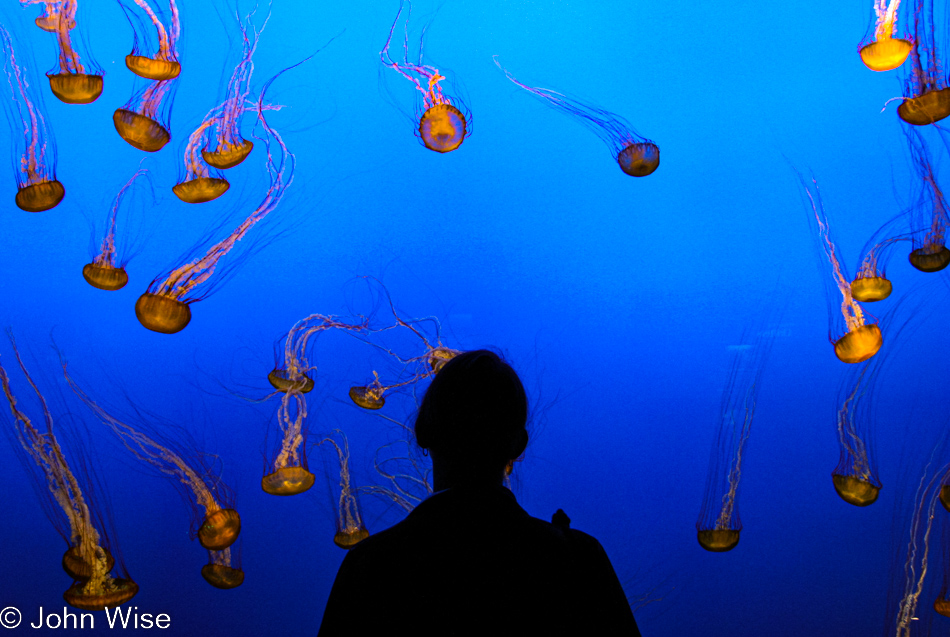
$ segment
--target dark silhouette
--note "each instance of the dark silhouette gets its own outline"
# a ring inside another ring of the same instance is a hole
[[[569,518],[559,509],[551,523],[529,516],[503,484],[507,465],[522,454],[527,444],[527,398],[516,372],[495,353],[480,349],[455,356],[438,372],[424,397],[415,424],[416,441],[432,455],[434,493],[415,508],[402,522],[362,541],[348,553],[339,570],[323,618],[319,637],[350,635],[596,635],[640,636],[630,607],[606,553],[596,538],[569,528]]]

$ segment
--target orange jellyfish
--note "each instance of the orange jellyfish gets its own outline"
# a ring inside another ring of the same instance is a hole
[[[946,246],[947,231],[950,226],[950,214],[947,203],[937,182],[929,155],[923,139],[916,131],[911,131],[908,135],[910,150],[915,166],[923,184],[924,194],[919,204],[910,209],[911,240],[913,248],[908,258],[912,266],[920,271],[930,273],[944,270],[950,263],[950,251]]]
[[[839,461],[832,473],[833,484],[836,492],[847,503],[860,507],[868,506],[877,501],[882,485],[875,470],[868,429],[868,423],[871,412],[867,395],[883,359],[878,357],[863,366],[856,374],[849,374],[841,392],[844,397],[836,416],[839,447]]]
[[[906,123],[919,126],[932,124],[950,115],[950,90],[942,60],[936,44],[935,32],[942,32],[944,26],[938,26],[934,21],[934,9],[933,0],[921,0],[915,3],[914,22],[914,41],[910,54],[912,69],[905,81],[903,100],[897,110],[898,116]]]
[[[168,124],[171,99],[165,99],[176,85],[176,80],[151,81],[144,89],[136,91],[127,103],[114,111],[113,120],[116,131],[127,143],[140,150],[147,152],[157,152],[167,144],[171,137]]]
[[[420,38],[420,49],[417,63],[409,62],[408,23],[411,12],[411,2],[400,0],[400,6],[386,42],[380,54],[382,64],[392,69],[411,82],[422,96],[422,104],[416,110],[415,114],[409,118],[414,124],[418,119],[418,127],[416,133],[426,148],[441,153],[446,153],[457,149],[471,133],[471,114],[459,97],[446,95],[443,91],[441,83],[448,80],[437,68],[423,63],[422,38]],[[388,52],[405,3],[408,7],[404,28],[403,57],[402,61],[394,60]]]
[[[41,29],[48,32],[56,32],[62,15],[64,2],[61,0],[54,0],[39,3],[43,5],[43,13],[33,21]],[[75,26],[75,21],[74,17],[67,17],[67,28],[72,30]],[[29,1],[25,2],[21,0],[21,5],[32,4]]]
[[[132,53],[126,56],[125,60],[127,68],[137,75],[146,79],[159,81],[175,79],[179,76],[181,68],[178,58],[177,45],[180,33],[179,13],[175,0],[169,0],[169,17],[166,18],[158,12],[145,0],[133,0],[135,5],[145,13],[155,30],[158,42],[156,48],[151,37],[151,30],[143,28],[138,17],[126,3],[120,0],[120,4],[133,30],[134,37]],[[150,56],[143,53],[144,48],[157,51],[154,55]],[[145,42],[140,44],[140,37]]]
[[[27,382],[38,398],[46,430],[42,433],[19,407],[6,372],[0,365],[0,383],[14,419],[15,448],[23,456],[25,468],[35,463],[36,468],[31,474],[37,484],[37,493],[46,500],[44,508],[57,530],[66,540],[68,547],[62,559],[63,569],[75,581],[62,596],[69,605],[84,610],[102,610],[107,607],[116,607],[130,600],[138,591],[138,586],[125,571],[118,548],[110,539],[103,523],[112,517],[101,513],[88,495],[98,493],[101,484],[91,475],[81,476],[72,470],[54,433],[54,422],[46,402],[24,365],[12,336],[8,334],[19,366]],[[80,458],[77,465],[84,468],[90,466]],[[112,575],[113,569],[121,573],[121,577]]]
[[[822,277],[829,306],[829,338],[833,344],[836,356],[843,362],[852,364],[863,362],[876,354],[882,345],[882,334],[878,325],[871,322],[858,302],[853,298],[849,279],[836,253],[836,247],[831,239],[829,222],[820,196],[817,181],[813,179],[814,194],[809,188],[803,176],[799,175],[802,189],[810,205],[808,217],[809,223],[816,230],[819,252],[832,266],[832,278]],[[835,297],[841,294],[840,313],[832,309],[836,303]],[[842,327],[839,316],[844,318]],[[836,338],[831,337],[845,332]]]
[[[698,543],[706,550],[712,552],[724,552],[732,550],[739,543],[742,526],[738,510],[738,493],[742,472],[743,455],[751,430],[762,373],[767,362],[772,341],[760,336],[753,344],[735,346],[726,383],[723,392],[717,432],[713,444],[702,506],[696,525]]]
[[[898,242],[909,240],[910,236],[906,233],[898,233],[898,225],[903,223],[903,215],[899,215],[884,225],[873,234],[862,249],[864,256],[857,269],[857,273],[850,283],[852,298],[860,302],[875,302],[883,300],[889,297],[893,289],[891,281],[886,277],[886,269],[892,249]]]
[[[279,134],[268,126],[263,115],[263,91],[258,106],[258,118],[267,133],[265,144],[267,155],[266,165],[270,176],[270,184],[264,199],[250,215],[228,236],[210,247],[203,255],[195,257],[162,277],[155,278],[146,291],[138,300],[135,307],[136,316],[143,326],[153,331],[168,334],[179,332],[187,326],[191,318],[190,304],[206,298],[214,288],[198,295],[194,290],[211,279],[219,262],[248,232],[256,224],[262,220],[278,206],[287,188],[293,182],[294,156],[289,153]],[[278,153],[271,153],[271,143],[276,144]]]
[[[205,463],[202,454],[184,451],[196,447],[187,432],[179,429],[178,434],[182,442],[165,441],[156,431],[149,436],[114,417],[85,393],[68,373],[66,360],[62,359],[62,365],[65,379],[76,396],[119,438],[122,443],[139,461],[149,464],[163,477],[170,478],[186,502],[191,503],[192,515],[191,535],[210,553],[210,574],[225,581],[243,577],[231,563],[229,549],[238,538],[241,528],[241,517],[233,507],[233,495],[217,474]],[[219,588],[231,588],[227,586],[219,586],[209,579],[203,568],[202,573],[209,582]]]
[[[59,6],[42,18],[43,23],[40,27],[55,33],[58,46],[58,67],[47,73],[52,91],[57,98],[68,104],[87,104],[93,102],[101,95],[103,88],[103,72],[87,53],[84,64],[74,45],[70,32],[77,24],[76,16],[78,7],[78,0],[64,0],[59,3],[51,3]],[[21,0],[21,5],[41,3],[50,6],[42,0]]]
[[[625,118],[594,105],[548,89],[528,86],[518,81],[512,74],[502,67],[495,56],[494,61],[510,81],[541,99],[545,104],[567,115],[585,126],[600,138],[609,148],[612,156],[625,174],[636,177],[648,176],[658,168],[660,161],[660,150],[654,142],[639,135]]]
[[[117,215],[120,203],[127,191],[140,176],[147,174],[147,170],[139,169],[120,190],[114,200],[106,221],[106,230],[99,248],[92,261],[84,266],[82,272],[83,277],[92,287],[107,291],[114,291],[122,288],[128,283],[128,275],[125,268],[128,262],[129,256],[124,256],[120,259],[117,255],[116,237]]]
[[[336,452],[340,467],[339,478],[340,495],[336,512],[336,532],[333,539],[334,544],[343,549],[350,549],[370,535],[362,520],[357,491],[351,485],[351,478],[349,468],[349,452],[347,439],[342,430],[334,430],[336,434],[342,439],[342,445],[338,444],[333,438],[329,436],[322,440],[320,444],[329,443]]]
[[[868,34],[859,46],[859,52],[862,62],[873,71],[888,71],[899,67],[905,61],[913,46],[913,42],[907,37],[902,38],[896,37],[898,29],[898,10],[901,0],[873,0],[873,8],[874,16]]]
[[[211,117],[207,117],[189,137],[184,153],[185,177],[178,182],[172,189],[175,195],[184,202],[193,204],[211,201],[223,195],[230,187],[229,183],[219,172],[212,176],[206,163],[199,155],[205,133],[209,127],[213,125],[215,118],[212,111]]]
[[[0,37],[4,62],[4,69],[10,90],[10,99],[5,102],[11,124],[10,138],[15,145],[16,159],[20,167],[16,172],[17,192],[14,203],[21,209],[28,212],[38,212],[51,209],[61,202],[65,193],[64,186],[55,178],[56,158],[56,145],[43,115],[41,96],[32,95],[24,69],[17,63],[12,40],[8,32],[0,25]]]

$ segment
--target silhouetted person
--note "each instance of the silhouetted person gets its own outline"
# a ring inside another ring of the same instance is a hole
[[[559,509],[552,524],[527,514],[503,485],[507,464],[522,454],[527,444],[527,401],[524,389],[515,371],[491,351],[479,350],[457,355],[438,372],[426,393],[416,419],[415,434],[418,444],[432,456],[434,493],[415,508],[402,522],[362,541],[347,554],[335,579],[320,629],[320,637],[360,635],[482,635],[523,635],[640,636],[632,612],[605,550],[594,537],[569,528],[567,516]]]

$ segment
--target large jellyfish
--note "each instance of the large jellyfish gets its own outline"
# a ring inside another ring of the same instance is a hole
[[[898,27],[898,10],[901,0],[873,0],[873,11],[874,15],[868,34],[859,46],[859,54],[864,64],[873,71],[888,71],[898,67],[905,61],[914,44],[906,37],[897,37]]]
[[[651,175],[658,167],[660,162],[660,150],[654,142],[639,135],[625,118],[594,105],[548,89],[528,86],[520,82],[508,71],[501,66],[496,57],[494,62],[505,74],[510,81],[541,99],[547,105],[566,114],[585,126],[595,134],[610,148],[612,156],[625,174],[636,177]]]
[[[138,76],[151,80],[170,80],[179,77],[181,67],[178,58],[177,45],[180,33],[179,12],[175,0],[169,0],[169,14],[167,18],[154,8],[145,0],[132,0],[148,18],[157,36],[157,47],[152,46],[151,30],[143,24],[139,16],[128,6],[128,2],[119,1],[133,30],[134,37],[132,53],[125,57],[126,67]],[[143,50],[146,46],[151,50],[157,48],[157,52],[149,57]]]
[[[719,421],[712,449],[703,502],[696,525],[698,542],[705,549],[712,552],[723,552],[732,550],[739,543],[742,526],[738,510],[738,493],[742,472],[743,455],[751,431],[760,383],[771,346],[771,340],[760,335],[751,345],[735,348],[722,396]]]
[[[57,98],[68,104],[87,104],[93,102],[101,95],[103,88],[103,72],[87,53],[84,64],[75,46],[70,32],[77,24],[76,17],[78,6],[77,0],[64,0],[58,3],[47,3],[43,0],[20,0],[22,6],[33,4],[56,5],[55,9],[42,16],[42,23],[37,18],[37,25],[56,34],[58,48],[58,67],[47,73],[52,91]]]
[[[923,195],[917,205],[911,207],[909,214],[912,248],[909,258],[911,265],[922,272],[935,272],[945,269],[950,263],[950,251],[946,246],[947,231],[950,226],[950,211],[946,200],[939,186],[923,137],[915,130],[908,133],[909,146],[914,164],[923,186]]]
[[[101,485],[89,475],[78,475],[68,464],[63,450],[54,433],[54,422],[46,402],[22,361],[14,339],[9,335],[15,357],[26,380],[37,397],[45,424],[45,432],[41,432],[19,407],[5,369],[0,365],[0,383],[14,419],[14,447],[25,456],[25,468],[35,464],[36,468],[32,473],[47,516],[67,542],[68,547],[62,559],[63,568],[75,581],[64,594],[65,601],[72,606],[84,610],[102,610],[107,607],[116,607],[130,600],[138,591],[138,585],[127,576],[115,543],[111,543],[104,523],[111,518],[96,509],[97,504],[90,500],[89,494],[95,494]],[[82,457],[74,459],[79,467],[88,468]],[[111,574],[114,569],[122,572],[120,578]]]
[[[154,432],[149,436],[121,421],[95,402],[69,375],[65,358],[62,363],[65,379],[74,393],[120,440],[137,459],[152,466],[163,477],[170,478],[186,502],[190,503],[193,515],[191,533],[209,553],[209,565],[202,569],[202,575],[216,588],[232,588],[243,582],[243,573],[232,565],[230,559],[230,548],[238,538],[241,528],[241,517],[233,507],[233,496],[218,474],[208,466],[200,453],[185,451],[196,447],[187,432],[179,430],[178,435],[182,442],[173,442]],[[234,586],[223,585],[235,581]]]
[[[820,196],[817,181],[813,179],[814,194],[803,177],[800,173],[799,178],[804,193],[811,207],[806,217],[815,232],[819,247],[819,252],[832,266],[831,278],[822,276],[829,307],[829,338],[833,343],[836,356],[844,363],[858,363],[868,359],[876,354],[882,345],[882,333],[877,324],[870,322],[863,309],[853,297],[848,277],[836,252],[836,247],[831,239],[829,222]],[[841,295],[840,314],[833,309],[836,303],[835,299],[839,293]],[[819,269],[824,270],[823,262]],[[831,337],[845,332],[836,338]]]
[[[172,80],[150,81],[144,89],[137,90],[125,105],[114,111],[113,120],[116,131],[127,143],[140,150],[147,152],[158,152],[170,141],[169,123],[171,98],[166,99],[178,83],[176,78]]]
[[[416,110],[414,119],[418,119],[417,134],[426,148],[441,153],[446,153],[457,149],[471,133],[471,114],[458,96],[445,95],[441,83],[448,80],[437,68],[423,63],[423,39],[425,35],[425,28],[420,36],[419,53],[416,63],[409,60],[408,23],[411,12],[411,2],[400,0],[400,7],[380,56],[382,64],[392,69],[411,82],[422,96],[422,103]],[[408,5],[404,24],[403,55],[401,61],[394,59],[389,52],[393,37],[405,4]]]
[[[145,328],[158,332],[169,334],[178,332],[185,328],[190,321],[191,315],[190,304],[206,298],[211,290],[199,295],[194,290],[211,279],[220,260],[233,249],[237,242],[244,238],[250,229],[264,218],[278,206],[287,188],[293,181],[294,157],[287,149],[279,134],[268,126],[263,114],[263,102],[266,85],[258,102],[258,120],[266,131],[265,143],[270,184],[264,199],[250,215],[228,236],[210,247],[205,253],[176,268],[163,277],[154,279],[146,291],[138,300],[135,307],[136,316]],[[272,153],[271,143],[276,145],[277,153]]]
[[[338,443],[331,435],[321,441],[321,445],[325,443],[333,447],[339,462],[339,486],[340,492],[336,514],[336,532],[332,541],[339,547],[347,550],[352,548],[361,541],[370,535],[363,522],[359,504],[357,490],[352,487],[349,465],[349,450],[347,438],[341,429],[333,431],[342,440],[342,444]]]
[[[30,90],[26,71],[16,60],[12,38],[1,25],[0,32],[4,69],[10,90],[10,100],[4,100],[11,126],[10,139],[15,149],[15,161],[20,165],[15,174],[17,184],[16,205],[27,212],[38,212],[51,209],[61,202],[65,193],[64,186],[55,178],[56,160],[56,148],[54,139],[46,124],[42,106],[42,97]]]
[[[948,85],[946,73],[936,41],[935,33],[942,33],[945,28],[934,21],[934,0],[919,0],[914,3],[914,42],[909,55],[912,63],[911,72],[906,76],[903,100],[897,110],[899,117],[909,124],[920,126],[932,124],[950,115],[950,89]]]
[[[108,291],[114,291],[122,288],[128,283],[128,275],[125,268],[131,255],[126,254],[119,256],[116,244],[117,212],[124,196],[138,178],[148,173],[146,169],[139,169],[119,191],[114,200],[106,220],[106,227],[104,236],[92,261],[83,267],[82,274],[87,283],[96,288]]]

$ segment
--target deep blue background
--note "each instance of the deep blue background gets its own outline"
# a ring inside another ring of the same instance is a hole
[[[532,442],[516,473],[515,491],[527,511],[546,519],[559,507],[605,545],[630,598],[661,598],[636,612],[643,635],[867,635],[890,631],[915,486],[937,437],[946,427],[946,276],[914,272],[899,247],[889,270],[895,297],[867,310],[879,317],[914,285],[924,282],[890,324],[882,322],[888,360],[878,385],[873,440],[884,485],[879,502],[865,510],[847,506],[833,491],[830,474],[838,459],[834,417],[844,369],[827,339],[827,305],[793,165],[818,177],[847,269],[853,272],[866,237],[911,202],[916,185],[895,111],[902,70],[877,75],[863,67],[855,50],[871,15],[866,0],[803,6],[794,3],[467,1],[414,3],[413,33],[431,19],[425,46],[431,64],[453,72],[466,93],[475,133],[455,152],[440,156],[423,148],[388,94],[410,112],[417,98],[409,83],[378,64],[398,2],[276,3],[255,58],[255,85],[346,31],[316,57],[277,80],[269,97],[286,108],[268,117],[298,159],[296,177],[279,209],[251,235],[273,239],[209,299],[193,305],[193,323],[174,337],[148,332],[135,319],[132,306],[149,282],[227,214],[234,224],[261,200],[266,181],[261,152],[227,174],[232,190],[216,202],[189,207],[172,196],[185,138],[217,99],[234,62],[227,49],[237,30],[228,3],[182,0],[182,72],[172,115],[172,143],[149,157],[119,139],[110,117],[130,96],[134,80],[122,63],[133,37],[117,2],[83,0],[78,17],[92,52],[106,72],[104,94],[91,106],[68,106],[53,98],[39,72],[54,67],[53,39],[31,24],[39,9],[7,7],[1,15],[44,98],[67,194],[59,208],[34,215],[13,208],[13,174],[8,180],[0,273],[0,325],[11,326],[63,430],[85,424],[110,495],[119,544],[140,592],[133,602],[143,612],[171,614],[173,635],[315,634],[343,551],[332,545],[333,513],[321,460],[313,456],[318,483],[310,495],[276,499],[259,490],[264,442],[277,400],[255,405],[243,400],[264,397],[274,342],[304,315],[369,312],[354,276],[380,277],[405,316],[439,316],[446,345],[460,349],[495,345],[509,356],[532,396]],[[243,587],[215,591],[198,576],[205,552],[187,537],[189,513],[169,484],[137,465],[64,388],[50,334],[86,391],[104,404],[128,410],[127,398],[162,419],[189,429],[206,453],[217,455],[242,515]],[[708,554],[697,545],[694,532],[730,357],[749,326],[775,334],[744,467],[739,503],[744,528],[740,545],[729,554]],[[17,606],[31,622],[39,606],[59,611],[68,581],[59,564],[64,545],[45,517],[10,445],[0,444],[2,554],[0,606]],[[318,387],[309,395],[312,431],[346,430],[357,483],[373,483],[372,452],[394,434],[391,424],[352,405],[345,391],[386,363],[352,338],[331,337],[317,343]],[[662,166],[646,179],[626,177],[595,135],[510,83],[491,61],[493,54],[524,83],[573,93],[623,115],[661,148]],[[112,198],[144,159],[159,199],[156,206],[142,190],[119,230],[139,238],[127,288],[111,294],[86,286],[79,272],[91,258],[89,222],[102,225]],[[363,496],[367,525],[372,533],[399,520],[400,511]],[[6,342],[0,352],[24,405],[33,407]],[[406,397],[387,404],[388,416],[410,422],[413,403]],[[936,586],[948,566],[935,550],[930,575]],[[897,343],[887,333],[909,318],[916,320]],[[420,622],[425,609],[407,607],[404,619]],[[930,623],[932,597],[922,597],[920,613]],[[936,618],[934,632],[946,634],[950,620]]]

